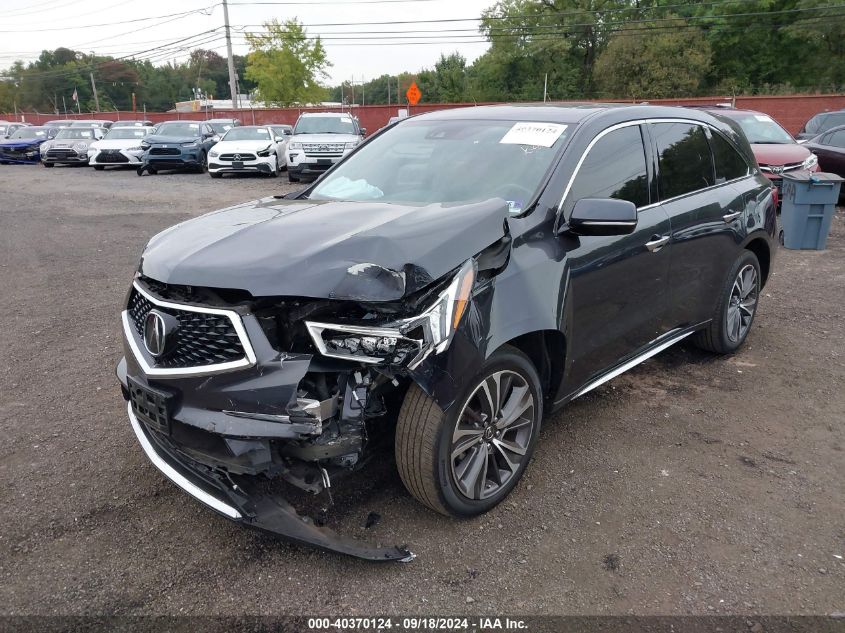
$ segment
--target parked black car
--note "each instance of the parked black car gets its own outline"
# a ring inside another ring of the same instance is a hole
[[[122,315],[126,355],[117,368],[132,427],[149,459],[181,488],[228,518],[293,539],[369,559],[406,559],[413,556],[406,547],[375,547],[347,539],[300,517],[280,495],[260,491],[259,480],[272,477],[317,495],[392,444],[400,476],[411,494],[434,511],[459,517],[478,515],[500,502],[516,485],[535,449],[543,416],[688,336],[713,353],[733,353],[747,338],[776,248],[772,184],[759,172],[748,144],[735,122],[698,110],[651,106],[537,106],[484,107],[436,112],[409,118],[374,135],[305,192],[247,203],[184,222],[155,236],[145,248]]]
[[[822,171],[833,173],[845,177],[845,124],[830,129],[807,141],[805,146],[818,157],[819,166]],[[840,190],[840,196],[845,196],[845,191]]]
[[[795,138],[800,142],[804,142],[836,126],[845,125],[845,109],[841,110],[824,112],[815,115],[805,123]]]

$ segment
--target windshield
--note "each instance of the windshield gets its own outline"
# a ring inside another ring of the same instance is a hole
[[[94,128],[65,128],[60,130],[56,136],[57,139],[89,139],[94,138]]]
[[[319,183],[310,195],[312,199],[372,200],[413,204],[448,203],[466,203],[500,197],[507,201],[512,213],[521,213],[534,195],[569,131],[563,124],[467,120],[441,121],[409,120],[374,138],[338,166]]]
[[[38,127],[25,127],[17,130],[11,137],[13,139],[47,138],[47,129]]]
[[[176,122],[164,123],[158,126],[156,133],[158,135],[176,137],[196,137],[200,136],[200,126],[198,123]]]
[[[138,128],[126,127],[124,128],[114,128],[110,131],[108,133],[105,138],[107,140],[136,139],[144,138],[149,131],[145,128]]]
[[[257,140],[267,141],[272,139],[268,128],[236,127],[229,130],[221,140],[226,141]]]
[[[70,124],[70,127],[102,127],[108,122],[102,121],[75,121]]]
[[[813,133],[820,133],[838,125],[845,124],[845,112],[841,113],[831,114],[824,116],[816,116],[807,123],[806,128],[806,132]]]
[[[769,116],[760,114],[755,114],[736,119],[751,144],[792,144],[796,142],[791,135],[787,132]]]
[[[297,122],[293,134],[358,134],[355,124],[350,116],[330,117],[331,116],[322,117],[318,116],[308,117],[303,116]]]
[[[233,122],[208,122],[213,131],[217,134],[222,134],[228,131],[234,127]]]

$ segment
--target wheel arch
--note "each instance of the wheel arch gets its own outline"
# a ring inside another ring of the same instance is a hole
[[[767,240],[762,237],[756,237],[749,241],[744,248],[754,253],[758,260],[762,277],[761,284],[761,288],[766,284],[771,270],[771,250]]]
[[[538,330],[520,335],[504,343],[519,350],[527,356],[534,366],[540,378],[545,401],[553,401],[562,382],[564,372],[566,351],[566,341],[565,336],[560,330]]]

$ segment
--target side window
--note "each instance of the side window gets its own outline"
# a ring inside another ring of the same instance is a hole
[[[656,123],[650,125],[657,146],[658,156],[660,198],[664,200],[696,191],[714,185],[714,167],[709,145],[703,128],[699,125],[687,123]]]
[[[568,206],[570,210],[576,201],[585,198],[611,198],[627,200],[639,207],[649,205],[648,180],[644,147],[640,128],[637,124],[612,131],[599,139],[589,151],[576,176],[568,196]]]
[[[840,130],[831,134],[830,137],[825,144],[840,148],[845,148],[845,130]]]
[[[721,183],[746,176],[749,171],[748,165],[742,155],[723,137],[718,133],[713,131],[710,138],[712,151],[715,164],[716,184]]]

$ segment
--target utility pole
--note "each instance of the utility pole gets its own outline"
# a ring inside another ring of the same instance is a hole
[[[100,113],[100,107],[97,90],[93,74],[91,71],[90,75],[91,83],[93,91],[93,94],[95,102],[96,111]]]
[[[225,36],[227,48],[229,81],[231,94],[232,106],[233,109],[238,109],[237,79],[235,74],[232,48],[227,0],[222,0],[225,30]]]

